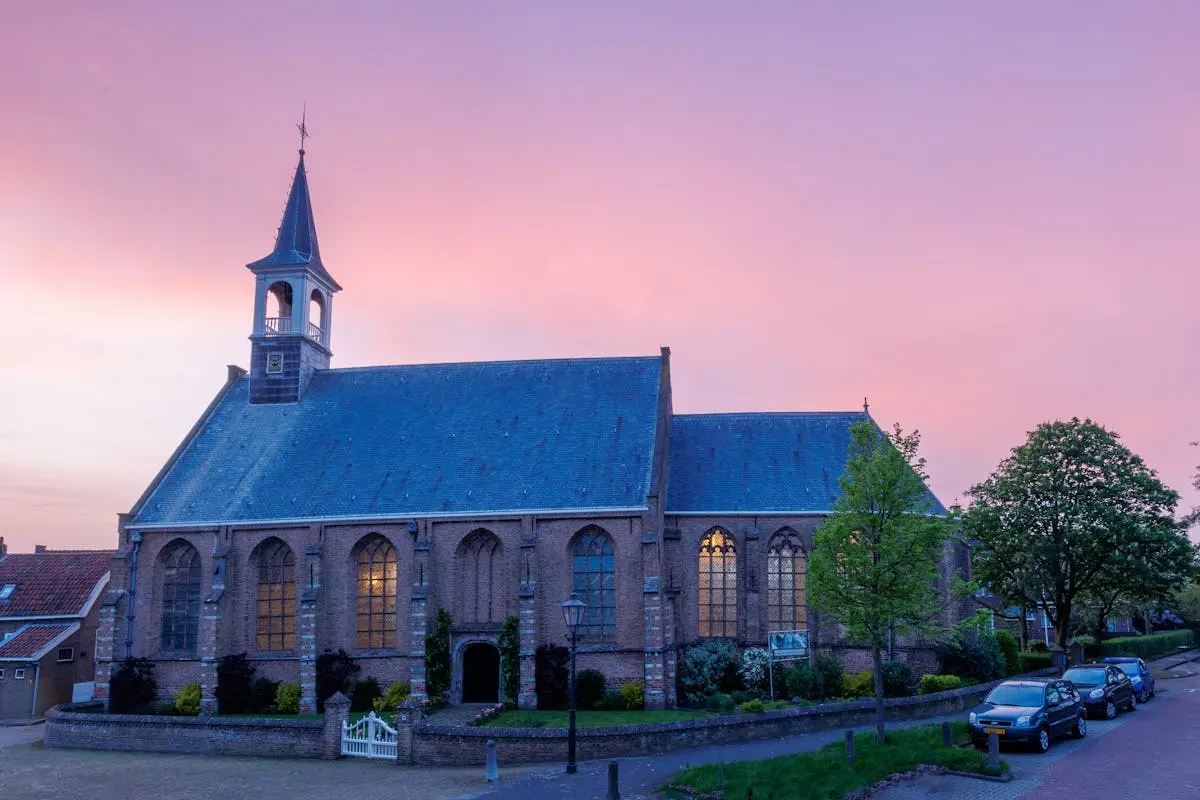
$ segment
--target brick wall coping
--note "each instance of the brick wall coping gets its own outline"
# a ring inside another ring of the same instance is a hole
[[[174,726],[246,728],[277,728],[322,730],[325,722],[318,720],[254,717],[232,717],[110,714],[87,709],[103,709],[102,702],[87,702],[54,706],[46,714],[47,720],[59,720],[72,722],[106,724],[170,725]]]
[[[814,718],[823,722],[857,712],[874,711],[874,699],[869,698],[848,702],[830,702],[750,714],[720,715],[707,718],[634,725],[577,727],[577,738],[601,738],[622,735],[637,735],[713,728],[750,727],[766,721],[800,717]],[[567,736],[567,728],[534,728],[526,727],[438,725],[434,716],[419,729],[419,734],[487,739],[561,739]],[[1057,670],[1050,668],[1021,675],[946,691],[907,697],[885,699],[885,709],[904,709],[911,713],[926,705],[933,707],[948,701],[973,699],[975,695],[982,696],[1005,680],[1046,676],[1057,674]],[[823,728],[837,726],[822,724]]]

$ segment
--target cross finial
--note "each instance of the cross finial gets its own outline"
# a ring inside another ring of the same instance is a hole
[[[864,413],[869,413],[869,407],[868,398],[864,397],[863,405],[863,409]]]
[[[304,148],[305,141],[309,136],[306,125],[306,102],[303,108],[301,122],[296,126],[300,134],[300,154],[303,155],[305,151]]]

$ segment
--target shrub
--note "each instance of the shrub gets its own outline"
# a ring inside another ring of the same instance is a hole
[[[576,696],[577,708],[581,710],[589,710],[594,708],[596,704],[603,699],[606,688],[606,679],[601,671],[593,669],[587,669],[579,672],[576,678]]]
[[[1019,661],[1018,674],[1022,674],[1039,670],[1046,669],[1052,666],[1052,658],[1049,653],[1031,652],[1022,652],[1018,654]]]
[[[765,710],[763,702],[758,699],[753,699],[738,705],[738,710],[743,713],[761,713]]]
[[[838,659],[830,655],[823,655],[816,658],[813,665],[814,681],[813,689],[809,699],[817,700],[837,697],[840,693],[844,671],[844,667]]]
[[[1050,651],[1048,646],[1043,641],[1034,641],[1028,645],[1028,652],[1041,654],[1043,653],[1048,654]]]
[[[815,696],[817,685],[813,670],[807,662],[797,662],[787,669],[776,670],[777,680],[781,675],[783,679],[783,686],[781,690],[777,685],[776,696],[811,698]]]
[[[110,679],[110,712],[117,714],[152,713],[158,691],[153,662],[144,658],[130,658],[124,660]]]
[[[718,692],[709,696],[706,700],[705,705],[708,710],[720,713],[732,713],[736,707],[731,696],[724,693]]]
[[[871,670],[865,670],[856,674],[843,675],[841,696],[851,698],[858,698],[874,696],[874,676]]]
[[[188,716],[197,716],[200,710],[201,696],[201,686],[197,682],[183,686],[175,699],[175,710],[179,715]]]
[[[567,666],[569,658],[569,651],[565,646],[545,644],[538,647],[535,653],[535,683],[539,710],[561,710],[567,708],[569,700],[568,694],[569,678]]]
[[[719,693],[728,682],[727,673],[732,671],[736,678],[736,670],[732,645],[726,642],[716,641],[709,641],[686,648],[680,663],[679,676],[680,688],[687,704],[695,706],[704,705],[709,696]]]
[[[625,703],[620,693],[616,691],[609,690],[605,692],[604,696],[594,705],[594,710],[609,711],[618,711],[625,710]]]
[[[378,680],[372,676],[355,682],[352,690],[350,712],[368,712],[374,709],[374,701],[382,695]]]
[[[634,681],[626,683],[622,686],[619,693],[623,703],[623,707],[628,710],[641,710],[644,706],[644,682],[640,681]]]
[[[163,716],[174,716],[178,714],[173,700],[159,701],[155,706],[154,711],[155,714]]]
[[[743,690],[737,690],[730,693],[731,697],[738,706],[752,699],[754,699],[750,692]]]
[[[937,675],[925,674],[921,678],[918,684],[917,691],[917,695],[922,695],[961,688],[963,684],[962,679],[956,675]]]
[[[247,653],[225,655],[218,664],[216,696],[218,712],[222,714],[240,714],[253,712],[251,707],[254,694],[254,679],[255,667],[247,660]]]
[[[395,712],[400,703],[411,695],[411,689],[409,683],[395,682],[388,686],[382,697],[375,698],[373,706],[376,713],[381,714]]]
[[[482,726],[499,717],[503,714],[505,709],[502,704],[498,703],[485,707],[480,713],[475,715],[473,719],[468,721],[468,726]]]
[[[786,709],[790,704],[786,701],[780,700],[771,702],[763,703],[763,707],[764,711],[772,711]]]
[[[939,662],[939,669],[942,674],[951,674],[984,682],[994,680],[1003,676],[1004,670],[1002,654],[994,636],[983,634],[970,633],[965,635],[956,635],[952,640],[940,643],[934,648]]]
[[[248,711],[250,713],[271,713],[275,706],[277,693],[280,682],[271,680],[267,678],[258,678],[253,683]]]
[[[907,663],[896,661],[888,661],[881,664],[881,671],[883,683],[884,697],[902,697],[909,696],[912,692],[913,678],[912,671]]]
[[[1003,657],[1005,675],[1010,676],[1021,673],[1021,666],[1019,656],[1019,647],[1016,637],[1007,630],[999,629],[994,632]]]
[[[325,700],[337,692],[349,695],[356,676],[361,668],[345,650],[340,648],[335,652],[327,648],[317,659],[315,664],[318,711],[323,713]]]
[[[426,635],[425,652],[426,687],[430,695],[443,695],[450,689],[451,673],[450,630],[453,621],[450,613],[444,609],[439,609],[430,630]]]
[[[1088,658],[1101,658],[1111,656],[1133,656],[1150,659],[1174,652],[1180,647],[1193,647],[1195,643],[1195,632],[1191,630],[1180,630],[1144,636],[1118,637],[1106,640],[1087,649]]]
[[[764,649],[760,648],[746,648],[741,654],[739,661],[738,673],[746,691],[754,693],[762,693],[767,690],[769,653]]]
[[[497,645],[500,656],[501,676],[501,687],[502,693],[507,699],[515,701],[520,693],[520,659],[519,624],[517,616],[508,616],[505,620],[497,641]]]
[[[285,714],[299,714],[301,690],[300,684],[294,683],[280,682],[277,688],[274,700],[274,706],[276,713]]]

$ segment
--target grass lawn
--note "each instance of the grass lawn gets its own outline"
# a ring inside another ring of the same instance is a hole
[[[844,742],[833,743],[817,751],[770,759],[727,763],[723,765],[726,797],[745,797],[749,788],[753,788],[755,797],[785,797],[800,800],[837,800],[853,790],[871,785],[894,774],[908,771],[922,764],[942,765],[953,770],[987,773],[985,755],[975,750],[957,747],[945,748],[941,742],[941,725],[889,730],[885,744],[876,746],[873,732],[856,735],[856,761],[853,766],[846,763]],[[718,789],[718,764],[711,764],[685,770],[674,777],[668,784],[687,787],[696,792],[712,792]],[[956,743],[969,741],[965,721],[952,724]],[[668,797],[683,797],[679,791],[664,789]]]
[[[595,727],[637,725],[705,718],[712,716],[709,712],[686,710],[636,710],[632,711],[577,711],[576,727]],[[568,711],[546,711],[516,710],[506,712],[496,719],[488,723],[489,726],[500,727],[537,728],[541,727],[560,728],[568,728]]]

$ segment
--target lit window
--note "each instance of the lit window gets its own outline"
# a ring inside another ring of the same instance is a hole
[[[10,599],[14,592],[16,587],[15,584],[6,584],[0,587],[0,601],[6,600]]]
[[[702,540],[699,556],[699,635],[703,637],[734,637],[737,633],[737,572],[735,547],[733,538],[721,529],[715,529]]]
[[[806,558],[798,535],[792,531],[781,531],[772,539],[768,554],[767,570],[768,620],[769,629],[778,631],[804,628],[806,624],[806,598],[805,594]]]
[[[260,545],[257,558],[258,578],[257,611],[257,647],[261,650],[289,650],[294,648],[296,627],[295,600],[294,556],[291,549],[279,539],[271,538]]]
[[[381,536],[372,535],[360,543],[357,560],[357,624],[356,647],[366,649],[391,649],[396,647],[397,565],[396,552],[390,543]]]

